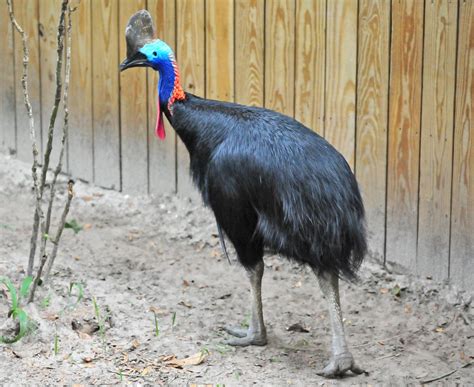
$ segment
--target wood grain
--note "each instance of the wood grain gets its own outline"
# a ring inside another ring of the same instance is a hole
[[[324,135],[325,91],[325,61],[326,39],[325,29],[326,27],[326,0],[303,0],[296,2],[296,35],[295,80],[295,118],[321,135]]]
[[[92,73],[92,29],[91,0],[82,0],[72,17],[71,60],[71,70],[69,92],[69,154],[69,173],[75,178],[79,178],[90,182],[94,180],[94,175],[93,129],[94,125],[93,118]]]
[[[206,93],[205,70],[205,4],[204,0],[177,0],[177,58],[181,71],[181,77],[183,88],[188,92],[204,97]],[[177,147],[177,157],[178,171],[177,190],[180,195],[185,196],[189,196],[197,200],[199,196],[192,183],[189,172],[189,155],[183,143],[179,139]]]
[[[390,42],[390,0],[381,1],[361,0],[359,6],[358,57],[356,156],[356,175],[363,197],[366,208],[369,242],[369,248],[372,256],[384,261],[385,233],[385,217],[387,137],[388,121],[387,117],[388,101],[389,58]]]
[[[450,214],[452,167],[452,152],[454,101],[457,19],[457,2],[445,0],[434,0],[425,3],[425,25],[423,72],[422,118],[420,165],[419,210],[419,219],[417,272],[431,276],[436,279],[440,280],[448,277],[449,263],[449,234]]]
[[[28,88],[31,106],[32,105],[38,149],[42,150],[41,132],[41,95],[40,74],[39,51],[38,22],[38,0],[16,0],[13,5],[16,19],[27,35],[28,39],[29,53],[28,82]],[[23,89],[20,81],[23,69],[23,52],[21,36],[17,33],[14,34],[15,60],[15,74],[17,139],[17,155],[19,159],[29,163],[33,161],[32,150],[32,144],[30,135],[29,120],[24,102]]]
[[[474,289],[474,267],[473,263],[474,241],[474,1],[461,1],[459,7],[459,35],[457,57],[456,99],[453,168],[453,184],[451,226],[450,276],[463,289]]]
[[[146,68],[134,68],[120,73],[120,111],[121,143],[122,175],[122,191],[133,193],[148,193],[148,151],[147,96],[147,83]],[[119,57],[121,62],[126,56],[125,28],[131,15],[137,11],[145,8],[145,0],[119,0]]]
[[[419,160],[421,107],[423,28],[423,2],[415,0],[392,1],[392,33],[389,120],[387,196],[386,261],[399,264],[415,270],[417,236]]]
[[[158,75],[155,71],[148,69],[148,130],[149,152],[149,191],[152,193],[175,193],[177,188],[176,173],[176,134],[174,130],[164,117],[166,134],[166,137],[164,141],[159,140],[154,134],[154,130],[156,123],[156,110]],[[175,15],[176,9],[176,2],[173,0],[148,0],[148,8],[154,19],[158,37],[166,42],[176,53],[176,19]]]
[[[234,4],[232,0],[206,0],[206,94],[207,98],[234,102],[234,31],[233,27],[234,15]]]
[[[294,16],[295,12],[295,2],[291,0],[270,0],[265,3],[266,7],[265,34],[265,107],[282,113],[290,116],[294,116],[294,48],[295,42],[294,40],[295,22]]]
[[[236,0],[235,9],[235,98],[238,103],[255,106],[264,106],[264,17],[265,7],[264,0]]]
[[[61,8],[61,2],[54,0],[41,0],[39,3],[39,37],[41,80],[41,103],[42,107],[41,112],[42,142],[43,146],[42,153],[44,155],[47,145],[51,113],[53,108],[56,90],[57,41],[57,34],[59,19]],[[63,132],[64,113],[61,91],[61,100],[58,110],[54,127],[52,150],[50,156],[50,168],[55,168],[58,162]],[[63,63],[61,76],[64,80],[66,45],[66,38],[64,38]],[[64,170],[67,170],[67,145],[66,147],[63,162]]]
[[[12,29],[6,5],[0,6],[0,47],[2,47],[2,59],[0,62],[0,149],[11,154],[16,153],[16,134],[15,111],[15,84],[21,80],[15,78],[14,69],[14,54]]]
[[[119,98],[118,66],[119,62],[118,37],[118,2],[113,0],[103,0],[100,7],[93,4],[92,20],[93,32],[92,42],[93,88],[94,143],[94,172],[95,180],[100,186],[116,189],[121,189],[120,162]]]
[[[352,168],[354,167],[355,140],[355,113],[356,91],[357,33],[357,0],[340,0],[336,1],[328,1],[327,5],[326,66],[326,99],[325,138],[342,153]]]

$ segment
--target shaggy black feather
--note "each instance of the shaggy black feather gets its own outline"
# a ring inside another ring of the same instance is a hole
[[[168,118],[190,153],[192,178],[203,196],[204,203],[211,207],[219,224],[235,247],[241,263],[250,268],[262,259],[264,248],[310,266],[318,273],[333,273],[348,279],[354,279],[356,271],[362,261],[367,249],[363,205],[356,180],[348,164],[341,154],[323,138],[292,118],[266,109],[203,99],[187,93],[185,101],[174,102],[171,115],[163,105]]]

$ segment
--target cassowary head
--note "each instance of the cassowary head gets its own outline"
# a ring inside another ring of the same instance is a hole
[[[155,37],[155,30],[151,16],[147,10],[142,10],[137,12],[130,18],[125,31],[127,47],[127,57],[120,65],[120,71],[135,67],[150,67],[160,72],[160,80],[158,85],[157,118],[157,123],[155,132],[159,138],[164,139],[165,135],[162,116],[163,108],[170,112],[174,101],[186,99],[180,84],[178,67],[175,60],[173,52],[166,43]]]

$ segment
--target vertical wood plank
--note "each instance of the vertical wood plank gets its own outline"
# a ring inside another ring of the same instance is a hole
[[[384,257],[385,235],[385,219],[387,135],[388,123],[387,115],[388,103],[390,29],[390,0],[381,1],[361,0],[359,6],[358,57],[357,108],[356,157],[356,174],[365,204],[368,228],[369,248],[372,255],[383,261]]]
[[[204,0],[177,0],[177,59],[180,66],[182,85],[185,90],[199,96],[205,96],[205,22],[204,18],[205,12],[205,4]],[[178,180],[177,189],[179,194],[185,196],[198,197],[197,191],[193,186],[189,172],[189,155],[183,143],[178,141],[177,151],[178,159]]]
[[[29,55],[28,80],[28,87],[30,102],[32,106],[38,148],[41,152],[42,147],[41,134],[41,96],[39,50],[38,23],[38,0],[15,0],[14,7],[15,17],[24,30],[28,37]],[[23,89],[21,84],[23,52],[21,36],[17,33],[14,34],[15,58],[16,120],[17,124],[17,154],[19,159],[28,162],[32,162],[33,158],[32,153],[32,147],[30,134],[29,121],[24,102]]]
[[[171,126],[165,118],[164,121],[166,133],[166,137],[164,141],[157,139],[154,133],[154,129],[156,124],[158,73],[148,68],[148,130],[149,152],[149,191],[152,193],[176,193],[176,134]],[[176,53],[176,4],[175,0],[148,0],[148,8],[155,22],[158,38],[166,42]]]
[[[90,182],[94,180],[93,171],[93,129],[94,125],[93,118],[92,73],[92,27],[91,0],[82,0],[77,9],[72,15],[71,60],[71,70],[69,92],[69,160],[69,172],[73,177],[82,179]]]
[[[260,106],[264,106],[264,6],[265,8],[264,0],[235,0],[235,77],[235,96],[236,102],[247,105]]]
[[[57,34],[59,19],[61,8],[61,3],[56,0],[41,0],[39,3],[39,37],[41,80],[41,118],[43,153],[46,151],[51,114],[54,103],[56,88],[57,41]],[[58,163],[62,137],[64,116],[63,109],[62,93],[64,89],[62,89],[60,102],[54,127],[53,140],[49,168],[55,168]],[[64,40],[63,63],[61,76],[64,80],[66,44],[66,37]],[[67,148],[66,146],[63,162],[64,170],[67,170]]]
[[[226,101],[234,101],[234,5],[233,0],[206,0],[206,94],[207,98]]]
[[[392,36],[389,117],[387,203],[386,256],[386,261],[400,264],[411,269],[415,269],[417,235],[419,163],[421,90],[423,35],[423,2],[415,0],[392,1]]]
[[[453,185],[451,226],[450,277],[459,285],[465,289],[474,289],[474,267],[473,262],[474,240],[474,1],[460,1],[459,18],[459,35],[457,57],[456,100],[453,169]]]
[[[123,192],[140,193],[148,193],[148,171],[147,138],[148,134],[147,125],[147,98],[146,69],[138,68],[122,72],[120,76],[120,110],[122,177],[122,188]],[[120,62],[126,57],[125,29],[131,15],[137,11],[145,8],[145,0],[119,0],[119,36]]]
[[[422,118],[420,164],[419,219],[417,272],[440,280],[448,278],[449,258],[449,236],[450,214],[451,190],[453,124],[457,20],[457,2],[445,0],[425,1],[425,26],[423,72]]]
[[[326,62],[326,100],[325,133],[326,139],[341,152],[353,169],[354,167],[355,133],[355,116],[357,52],[357,0],[327,1],[327,34],[326,49],[327,53]]]
[[[16,137],[15,114],[15,84],[21,80],[15,78],[14,69],[14,54],[12,28],[8,12],[8,7],[3,3],[0,7],[0,47],[2,47],[2,59],[0,62],[0,150],[6,151],[12,154],[16,153]]]
[[[93,28],[92,33],[93,97],[94,135],[94,171],[95,181],[101,186],[116,189],[121,189],[120,167],[120,143],[119,112],[119,94],[118,79],[119,75],[118,66],[119,62],[118,49],[118,2],[113,0],[104,0],[98,3],[93,2],[92,23]]]
[[[326,0],[302,0],[296,2],[296,41],[295,74],[295,118],[321,135],[324,135],[325,87],[325,61],[326,39],[325,29],[326,17]]]
[[[269,0],[266,2],[265,39],[265,107],[272,109],[292,117],[294,116],[294,58],[295,4],[294,0]]]

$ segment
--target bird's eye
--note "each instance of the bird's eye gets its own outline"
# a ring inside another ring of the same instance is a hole
[[[154,54],[152,55],[156,57],[157,56],[157,52],[155,50],[152,54]]]

